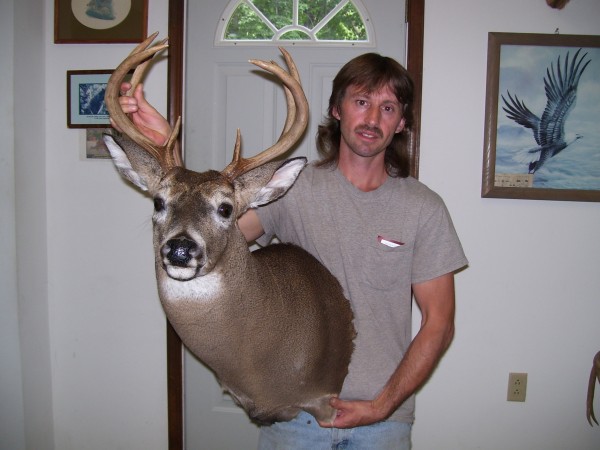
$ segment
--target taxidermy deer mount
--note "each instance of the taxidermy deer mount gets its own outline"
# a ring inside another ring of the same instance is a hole
[[[122,176],[154,197],[153,234],[156,275],[160,299],[168,319],[186,346],[214,372],[223,389],[259,424],[291,420],[303,409],[321,421],[333,421],[336,412],[329,404],[330,398],[339,394],[348,369],[355,335],[351,308],[336,278],[309,253],[291,244],[276,244],[251,252],[237,224],[237,218],[248,209],[277,199],[289,189],[306,163],[306,158],[295,158],[280,162],[271,161],[294,145],[304,133],[308,119],[308,106],[294,61],[285,50],[281,48],[289,73],[274,62],[251,60],[253,64],[276,76],[284,85],[288,107],[287,118],[282,135],[272,147],[249,159],[240,157],[240,135],[238,131],[233,160],[224,170],[199,173],[185,169],[176,139],[180,121],[164,146],[159,146],[142,134],[122,111],[117,98],[125,74],[136,67],[132,80],[132,93],[150,59],[167,46],[166,40],[150,47],[156,33],[137,47],[112,74],[106,90],[106,103],[111,117],[128,138],[106,135],[105,140],[115,165]]]

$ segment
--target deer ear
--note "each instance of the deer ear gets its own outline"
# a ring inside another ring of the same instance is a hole
[[[157,160],[146,151],[131,140],[106,134],[102,137],[111,155],[113,162],[121,176],[131,182],[143,191],[148,191],[152,194],[156,189],[160,180],[164,174],[164,172]]]
[[[242,175],[235,179],[234,183],[239,210],[240,214],[249,208],[253,208],[270,202],[284,195],[293,184],[301,171],[307,163],[307,159],[303,157],[286,160],[283,163],[279,161],[267,163],[252,170]]]

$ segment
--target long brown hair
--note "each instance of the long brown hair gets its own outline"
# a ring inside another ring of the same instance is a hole
[[[390,176],[404,178],[408,176],[410,168],[406,142],[406,131],[412,126],[413,116],[412,108],[413,100],[413,82],[405,68],[392,58],[382,56],[375,53],[366,53],[351,60],[343,66],[334,79],[332,93],[329,100],[328,112],[323,122],[319,127],[316,141],[319,152],[322,156],[318,166],[330,166],[338,162],[341,134],[339,122],[333,115],[333,109],[341,109],[341,103],[349,86],[358,86],[366,92],[375,92],[388,85],[395,94],[397,99],[403,107],[403,116],[405,120],[405,127],[403,131],[395,135],[385,152],[385,163],[387,172]]]

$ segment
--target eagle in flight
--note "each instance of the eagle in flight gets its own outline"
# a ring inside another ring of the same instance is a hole
[[[579,57],[581,50],[579,48],[570,62],[568,51],[563,66],[559,55],[555,69],[553,62],[547,69],[544,84],[547,101],[541,119],[536,115],[516,96],[507,91],[508,101],[502,94],[503,108],[508,118],[523,126],[532,130],[534,138],[538,146],[527,151],[530,159],[528,171],[531,175],[539,170],[546,161],[556,155],[582,136],[578,135],[568,143],[565,139],[565,122],[575,103],[578,85],[581,76],[592,59],[586,59],[587,53]]]

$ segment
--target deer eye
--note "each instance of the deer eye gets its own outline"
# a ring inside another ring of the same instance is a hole
[[[153,201],[154,201],[154,208],[156,212],[160,212],[160,211],[164,210],[165,204],[163,199],[158,197],[155,197]]]
[[[229,218],[231,215],[233,210],[233,206],[231,204],[225,203],[221,203],[218,208],[218,214],[224,218]]]

